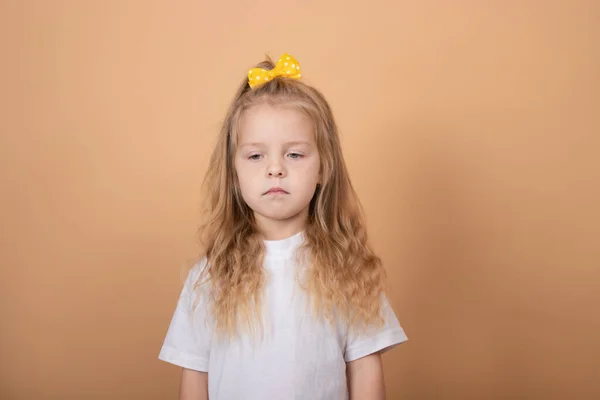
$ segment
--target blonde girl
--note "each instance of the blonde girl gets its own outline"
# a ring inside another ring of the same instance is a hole
[[[369,246],[361,206],[350,180],[341,149],[337,126],[328,103],[320,92],[302,81],[298,60],[285,53],[275,64],[269,58],[248,71],[229,108],[204,180],[205,214],[200,230],[202,253],[187,277],[159,356],[162,360],[182,367],[179,399],[252,400],[384,399],[385,391],[381,354],[407,339],[384,293],[385,273],[380,261]]]

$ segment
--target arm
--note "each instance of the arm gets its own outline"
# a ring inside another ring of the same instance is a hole
[[[183,368],[181,377],[180,386],[179,400],[208,400],[208,373]]]
[[[375,353],[347,363],[347,373],[349,396],[350,400],[385,400],[385,389],[383,373],[382,358],[380,353]]]

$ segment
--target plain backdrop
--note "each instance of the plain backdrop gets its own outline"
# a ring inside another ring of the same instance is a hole
[[[248,69],[269,54],[275,59],[287,51],[299,59],[305,81],[321,89],[331,104],[340,127],[346,160],[366,212],[371,242],[384,261],[390,279],[392,304],[410,339],[384,357],[388,399],[600,399],[600,117],[600,3],[596,1],[442,1],[265,1],[1,0],[0,5],[0,399],[176,399],[179,369],[156,359],[181,289],[181,269],[194,257],[200,184],[211,148],[228,104]]]

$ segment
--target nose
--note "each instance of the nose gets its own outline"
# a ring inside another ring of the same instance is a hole
[[[286,172],[284,167],[280,161],[273,161],[268,167],[267,173],[268,172],[268,177],[273,177],[282,178],[286,176]]]

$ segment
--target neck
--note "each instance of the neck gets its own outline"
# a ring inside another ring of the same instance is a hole
[[[282,240],[292,236],[304,230],[307,222],[308,215],[302,215],[302,213],[288,219],[280,220],[267,219],[255,213],[255,220],[259,231],[264,240]]]

